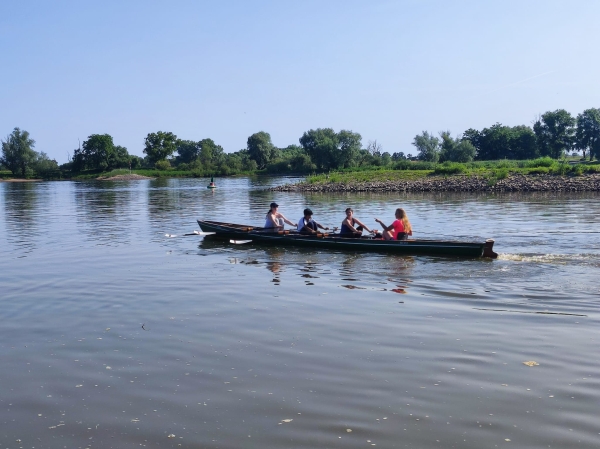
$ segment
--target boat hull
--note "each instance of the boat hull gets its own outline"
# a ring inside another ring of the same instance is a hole
[[[203,232],[214,232],[213,238],[219,239],[250,240],[257,243],[275,245],[288,245],[302,247],[357,251],[384,252],[411,255],[437,255],[474,258],[483,257],[497,258],[497,254],[492,249],[494,241],[488,240],[481,242],[470,242],[448,241],[413,239],[397,241],[392,241],[368,238],[346,238],[333,234],[304,235],[293,231],[273,231],[251,226],[202,220],[197,220]]]

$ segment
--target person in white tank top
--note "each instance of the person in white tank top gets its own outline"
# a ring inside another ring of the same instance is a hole
[[[270,204],[270,209],[266,216],[265,228],[273,228],[273,230],[281,230],[284,228],[284,224],[286,223],[291,226],[296,226],[296,224],[288,219],[282,214],[278,212],[279,205],[274,202]]]

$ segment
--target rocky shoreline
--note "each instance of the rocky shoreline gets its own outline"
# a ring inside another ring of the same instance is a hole
[[[115,181],[126,180],[124,181],[138,180],[155,179],[155,178],[134,174],[124,174],[122,175],[118,175],[110,177],[100,177],[96,178],[97,180],[108,181]]]
[[[406,181],[379,181],[348,183],[308,183],[288,184],[269,189],[275,191],[291,192],[295,191],[302,192],[445,192],[515,192],[538,191],[600,191],[600,174],[576,176],[534,175],[512,174],[506,178],[498,180],[481,176],[450,176],[444,177],[438,176]]]

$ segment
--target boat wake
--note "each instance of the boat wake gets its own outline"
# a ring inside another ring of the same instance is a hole
[[[551,264],[576,265],[584,265],[596,267],[600,267],[600,254],[507,254],[499,253],[498,260],[505,260],[509,261],[530,263]]]

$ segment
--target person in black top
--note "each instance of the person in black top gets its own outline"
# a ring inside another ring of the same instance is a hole
[[[340,237],[353,238],[360,238],[363,230],[372,233],[376,232],[376,230],[372,230],[370,229],[358,219],[353,217],[353,211],[351,208],[347,208],[345,212],[347,217],[343,220],[340,231]]]

